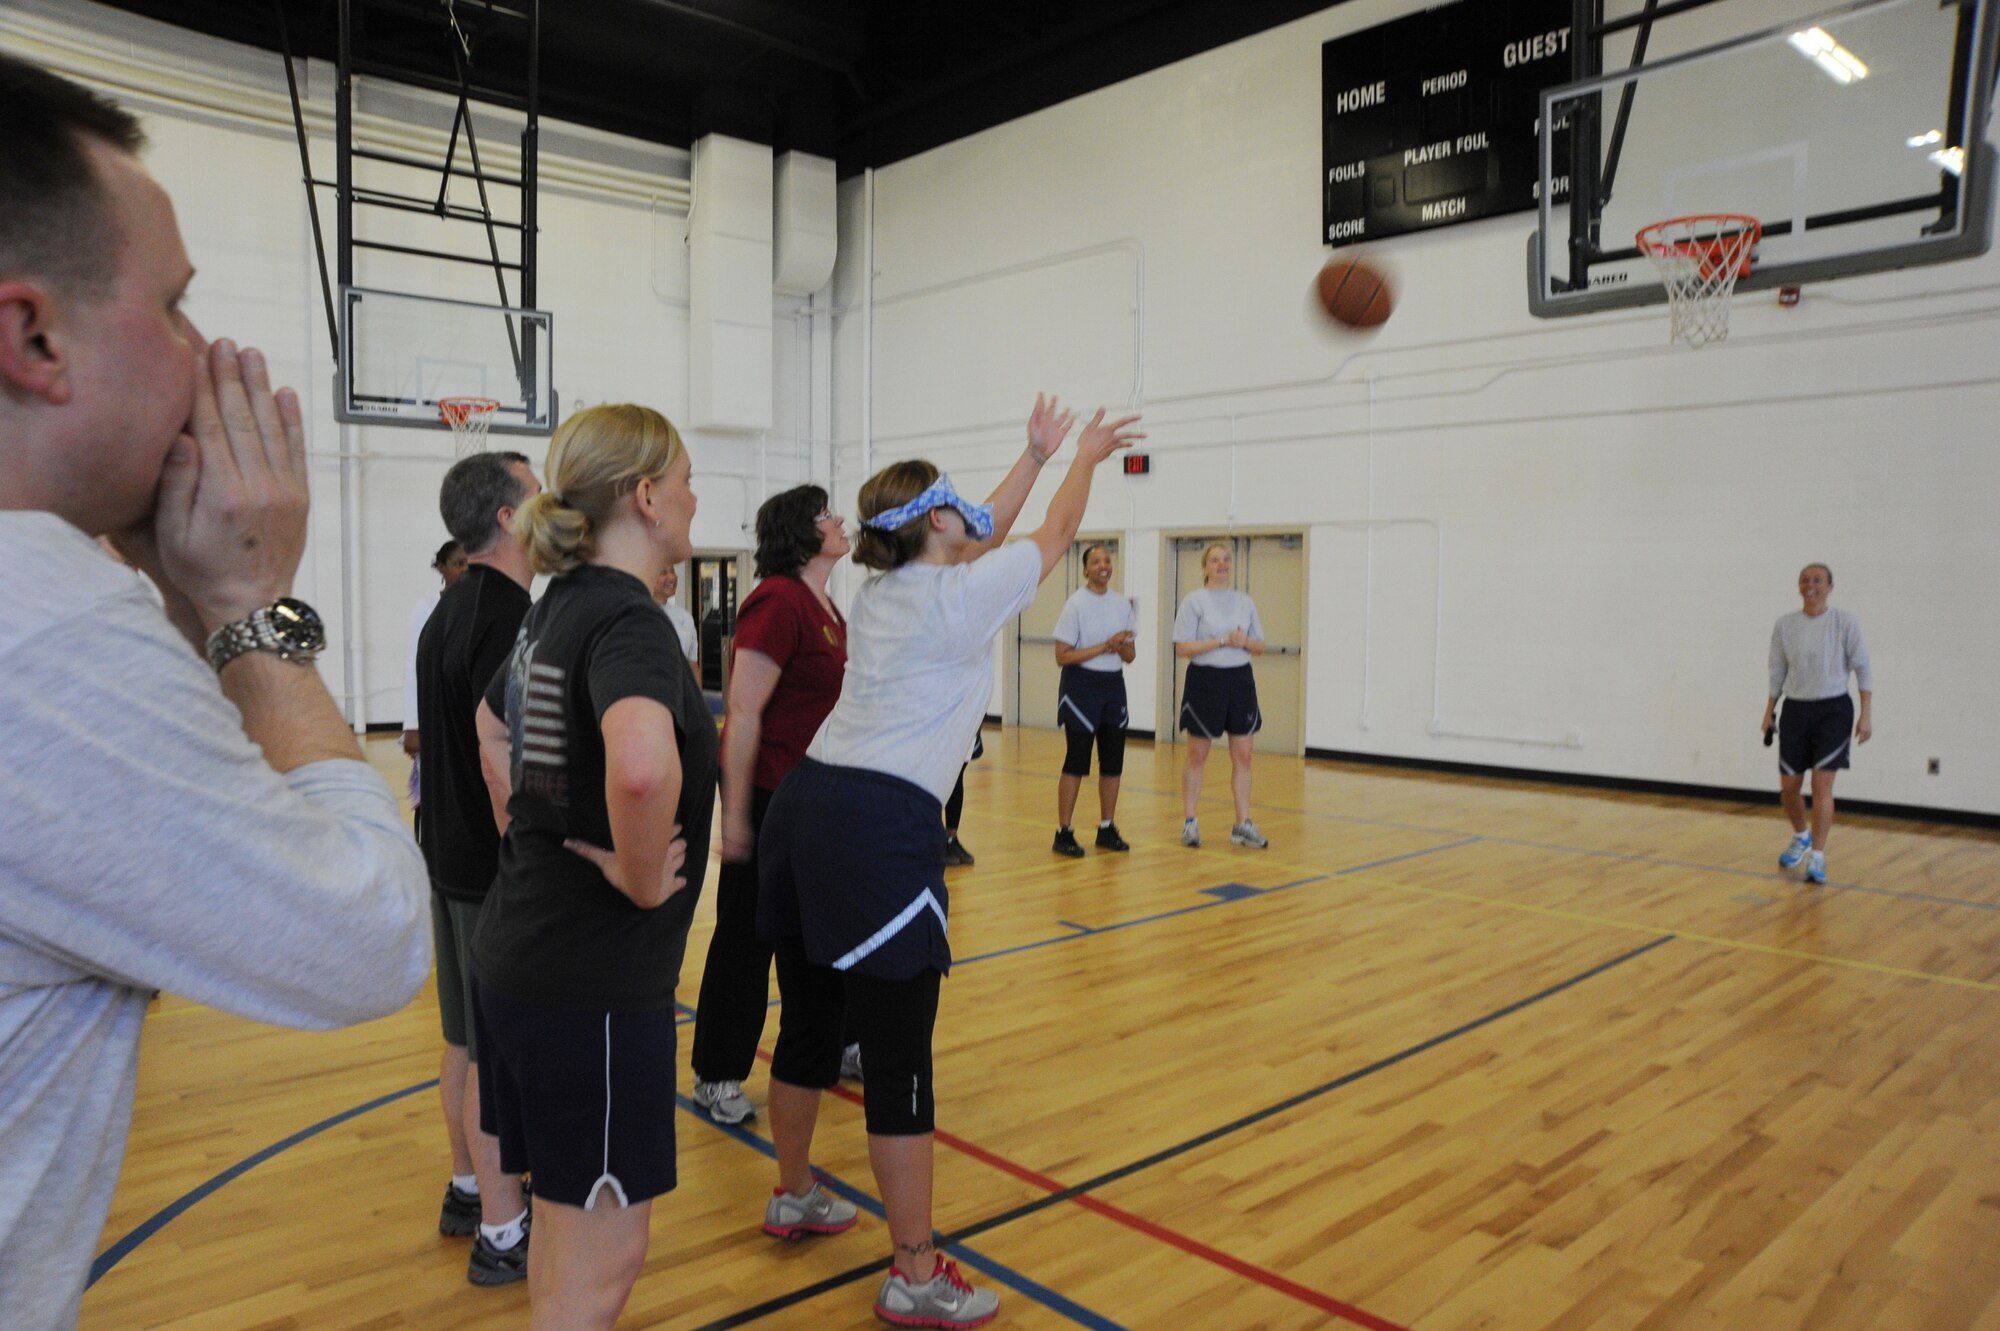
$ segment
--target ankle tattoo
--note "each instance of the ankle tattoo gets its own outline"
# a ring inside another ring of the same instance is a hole
[[[932,1253],[934,1249],[934,1245],[931,1241],[927,1240],[916,1245],[906,1244],[898,1242],[893,1245],[897,1250],[913,1257],[920,1257]]]

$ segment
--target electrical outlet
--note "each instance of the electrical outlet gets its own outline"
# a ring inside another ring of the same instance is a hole
[[[1927,774],[1935,776],[1940,774],[1940,759],[1936,757],[1930,757],[1927,762]]]

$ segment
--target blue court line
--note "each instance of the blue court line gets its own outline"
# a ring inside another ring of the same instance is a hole
[[[1749,878],[1768,883],[1792,883],[1798,882],[1775,872],[1511,837],[1468,833],[1460,829],[1334,813],[1296,807],[1259,804],[1265,810],[1321,820],[1447,836],[1470,836],[1488,843],[1552,851]],[[1878,887],[1857,883],[1830,880],[1824,888],[1944,906],[2000,912],[2000,901],[1988,901]],[[1179,799],[1181,792],[1136,786],[1128,782],[1120,788],[1168,799]],[[994,771],[1029,777],[1045,777],[1047,773],[995,766]],[[1210,797],[1209,802],[1219,807],[1220,797]]]
[[[1670,932],[1514,1002],[1354,1070],[1149,1155],[986,1218],[943,1236],[943,1243],[952,1246],[1075,1199],[1285,1113],[1499,1021],[1658,949],[1678,937]],[[887,1265],[879,1262],[873,1266],[856,1268],[698,1329],[702,1331],[725,1331],[821,1295],[840,1285],[862,1279]]]
[[[1375,869],[1391,864],[1475,844],[1484,839],[1478,836],[1468,836],[1463,839],[1445,844],[1408,852],[1349,867],[1336,871],[1338,877]]]
[[[351,1108],[299,1131],[233,1165],[167,1206],[128,1233],[97,1257],[93,1263],[86,1284],[86,1290],[138,1246],[191,1207],[241,1175],[288,1149],[353,1118],[407,1097],[438,1087],[438,1079],[433,1078]]]
[[[1325,880],[1328,875],[1317,875],[1268,888],[1252,888],[1222,898],[1103,926],[1091,926],[1060,919],[1057,924],[1073,932],[1024,944],[998,949],[953,961],[954,966],[962,966],[1157,922],[1196,912],[1214,909],[1251,896],[1262,896]]]
[[[1325,880],[1329,875],[1317,875],[1266,888],[1254,888],[1239,884],[1224,885],[1237,890],[1219,899],[1103,926],[1091,926],[1060,919],[1057,924],[1073,932],[953,960],[953,966],[957,967],[1077,940],[1082,938],[1157,922],[1194,912],[1210,909],[1249,897],[1266,895]],[[695,1010],[677,1002],[675,1008],[687,1014],[677,1019],[676,1027],[691,1024],[695,1019]],[[767,1004],[767,1010],[778,1008],[780,1000],[772,999]],[[1373,866],[1363,865],[1336,873],[1353,872]],[[1203,889],[1211,893],[1221,893],[1223,888]],[[1454,847],[1442,846],[1433,849],[1442,850]]]
[[[1122,1326],[1007,1267],[962,1245],[949,1243],[942,1234],[933,1233],[940,1246],[960,1256],[966,1264],[1093,1331],[1126,1331]],[[791,1306],[874,1273],[887,1271],[891,1261],[884,1257],[759,1305],[739,1311],[702,1326],[698,1331],[720,1331],[756,1320],[779,1308]],[[716,1123],[687,1096],[676,1094],[676,1102],[683,1111],[774,1161],[776,1157],[775,1146],[768,1140],[739,1126]],[[886,1212],[880,1200],[816,1166],[813,1174],[831,1190],[878,1219],[886,1221]]]
[[[90,1279],[84,1283],[84,1290],[93,1285],[135,1249],[191,1207],[227,1183],[236,1179],[275,1155],[348,1120],[408,1096],[436,1087],[439,1080],[433,1077],[428,1081],[424,1081],[343,1111],[303,1129],[233,1165],[168,1205],[104,1250],[90,1266]],[[1071,931],[1059,937],[1047,937],[1033,943],[1021,943],[1015,947],[1004,947],[954,961],[954,965],[971,965],[977,961],[991,961],[996,958],[1072,941],[1101,933],[1111,933],[1144,925],[1216,907],[1251,897],[1258,897],[1326,880],[1326,873],[1317,873],[1311,877],[1305,877],[1271,887],[1251,887],[1245,883],[1225,883],[1220,887],[1211,887],[1205,891],[1235,890],[1212,901],[1206,901],[1134,919],[1125,919],[1109,925],[1086,925],[1065,919],[1058,919],[1057,924]],[[968,1263],[1004,1283],[1009,1283],[1030,1297],[1056,1308],[1056,1303],[1050,1303],[1050,1299],[1063,1299],[1053,1291],[1038,1292],[1042,1287],[1001,1267],[988,1267],[979,1264],[987,1260],[983,1257],[976,1262],[968,1252]],[[1394,856],[1390,859],[1380,859],[1334,871],[1334,876],[1343,873],[1355,873],[1393,861],[1453,849],[1478,841],[1479,837],[1469,837],[1463,841],[1453,841],[1447,845],[1438,845]],[[673,1008],[685,1014],[676,1021],[676,1027],[694,1022],[694,1009],[676,998]],[[764,1139],[751,1133],[716,1123],[719,1127],[752,1143],[764,1143]],[[682,1109],[695,1113],[694,1104],[682,1095],[676,1095]],[[706,1113],[698,1113],[698,1117],[707,1123],[714,1123]],[[1110,1328],[1115,1323],[1089,1323],[1085,1321],[1081,1325],[1105,1325]],[[862,1205],[861,1197],[847,1197],[857,1205]],[[1077,1309],[1089,1317],[1097,1317],[1087,1309]],[[773,999],[765,1007],[776,1007],[779,999]],[[734,1325],[734,1323],[718,1323],[718,1325]],[[1049,1296],[1047,1300],[1042,1297],[1042,1292]]]
[[[87,1290],[140,1245],[185,1212],[232,1181],[287,1150],[359,1116],[438,1086],[438,1079],[433,1078],[345,1110],[286,1137],[227,1168],[150,1217],[100,1254],[92,1265],[86,1283]],[[1126,1331],[1120,1325],[981,1254],[958,1244],[951,1249],[977,1270],[1093,1331]],[[675,1095],[678,1108],[775,1160],[775,1149],[768,1141],[738,1127],[717,1124],[685,1095]],[[833,1190],[880,1219],[887,1218],[878,1200],[823,1171],[815,1171]],[[856,1278],[851,1274],[839,1281],[843,1285]],[[889,1262],[885,1257],[878,1264],[885,1271]],[[737,1325],[731,1319],[716,1326]]]

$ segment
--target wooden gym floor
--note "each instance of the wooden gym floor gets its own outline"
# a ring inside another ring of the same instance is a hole
[[[1200,851],[1178,846],[1180,748],[1133,745],[1118,820],[1134,852],[1065,862],[1049,854],[1059,742],[1054,732],[1005,732],[971,770],[964,835],[979,863],[951,875],[955,968],[939,1022],[938,1222],[973,1279],[1000,1288],[1007,1328],[1625,1328],[2000,1328],[2000,836],[1850,819],[1835,830],[1828,887],[1811,891],[1773,867],[1786,832],[1777,811],[1257,758],[1256,817],[1273,842],[1262,854],[1227,845],[1227,764],[1211,759]],[[464,1282],[467,1243],[434,1234],[448,1164],[433,1086],[439,1047],[430,993],[396,1016],[345,1033],[303,1034],[260,1027],[165,997],[147,1025],[132,1143],[83,1320],[85,1329],[476,1328],[526,1326],[526,1288],[486,1291]],[[763,1119],[725,1131],[684,1105],[678,1119],[682,1188],[655,1206],[650,1260],[622,1325],[635,1328],[866,1328],[885,1243],[855,1097],[845,1088],[822,1112],[816,1161],[872,1213],[849,1235],[785,1246],[757,1230],[773,1177]],[[680,992],[695,996],[713,909],[702,902]],[[370,757],[399,782],[404,764],[385,738]],[[1076,821],[1095,821],[1094,781]],[[747,1089],[764,1103],[762,1064]]]

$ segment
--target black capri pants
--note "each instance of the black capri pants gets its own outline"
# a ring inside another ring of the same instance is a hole
[[[926,1135],[935,1129],[935,1109],[931,1045],[940,996],[941,972],[931,967],[908,979],[894,980],[812,964],[798,938],[778,941],[774,956],[782,1001],[780,1027],[770,1075],[792,1085],[825,1090],[837,1083],[843,1045],[843,1012],[853,1041],[859,1041],[866,1076],[862,1084],[867,1132],[876,1136]]]

